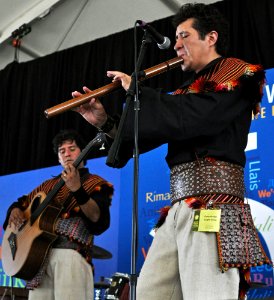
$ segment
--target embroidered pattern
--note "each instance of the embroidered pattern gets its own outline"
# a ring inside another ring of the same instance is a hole
[[[256,80],[254,83],[258,84],[257,94],[255,93],[252,95],[253,99],[251,99],[254,104],[253,112],[255,116],[260,112],[260,108],[259,104],[261,100],[263,92],[263,87],[265,83],[265,73],[261,65],[255,65],[249,64],[239,59],[233,58],[226,58],[221,60],[208,72],[204,75],[199,77],[191,84],[187,87],[183,89],[178,89],[172,93],[173,95],[182,94],[195,93],[218,92],[226,92],[233,91],[241,86],[242,82],[252,77],[256,76]]]

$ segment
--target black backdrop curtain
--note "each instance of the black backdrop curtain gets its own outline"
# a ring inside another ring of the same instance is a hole
[[[106,76],[106,70],[119,70],[130,74],[134,69],[134,38],[133,28],[119,33],[24,63],[13,62],[0,72],[0,135],[2,144],[0,154],[1,158],[0,175],[7,174],[56,165],[58,160],[52,150],[51,140],[60,129],[69,128],[75,128],[83,135],[87,142],[95,136],[96,130],[75,112],[66,112],[49,119],[44,116],[44,110],[64,101],[71,99],[71,92],[75,90],[82,90],[83,84],[95,90],[111,82]],[[252,63],[261,63],[266,69],[274,67],[274,56],[271,49],[274,37],[274,0],[224,0],[213,4],[225,15],[231,24],[231,46],[229,55],[240,58]],[[148,85],[155,87],[160,86],[171,91],[183,82],[184,74],[177,68],[146,81]],[[150,44],[143,63],[143,70],[175,57],[175,53],[172,48],[164,51],[158,49],[155,44]],[[121,113],[122,105],[125,95],[122,89],[102,98],[103,103],[110,114]],[[164,35],[169,36],[174,44],[174,29],[171,24],[171,16],[151,23],[156,29]],[[139,50],[143,32],[138,29]],[[107,153],[91,153],[90,157],[102,156]]]

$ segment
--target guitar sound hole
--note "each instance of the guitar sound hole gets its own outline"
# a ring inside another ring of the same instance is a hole
[[[32,202],[31,209],[31,214],[33,214],[36,209],[37,209],[40,204],[41,199],[41,195],[39,195],[35,197]]]

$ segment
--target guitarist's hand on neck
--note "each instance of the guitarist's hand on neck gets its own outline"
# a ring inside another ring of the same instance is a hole
[[[67,140],[60,145],[58,149],[58,156],[60,164],[64,167],[61,176],[64,181],[66,185],[74,195],[80,207],[83,212],[91,221],[96,222],[100,219],[100,210],[96,202],[91,198],[87,194],[81,184],[80,177],[78,169],[75,168],[73,164],[74,162],[80,154],[82,150],[78,146],[75,141]],[[83,167],[83,161],[79,166],[79,168]]]
[[[80,176],[79,171],[72,165],[74,164],[68,163],[70,164],[66,164],[64,169],[62,172],[61,176],[65,183],[68,188],[73,192],[77,191],[81,186]]]
[[[65,183],[68,188],[73,192],[77,190],[81,187],[80,176],[78,171],[73,165],[74,162],[80,154],[81,150],[75,141],[74,141],[69,140],[65,141],[59,146],[58,151],[58,158],[60,163],[63,167],[64,169],[62,172],[61,176]],[[81,163],[79,167],[83,167],[83,163]]]

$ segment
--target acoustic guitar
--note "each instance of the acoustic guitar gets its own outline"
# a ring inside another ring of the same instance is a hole
[[[62,207],[54,205],[53,200],[54,198],[65,183],[61,177],[52,190],[47,195],[41,191],[34,196],[24,214],[26,221],[20,228],[16,228],[13,223],[6,228],[3,238],[2,245],[2,264],[4,272],[9,276],[20,278],[24,280],[31,280],[37,273],[45,260],[50,249],[57,236],[54,231],[56,222],[59,216],[62,211]],[[90,151],[93,147],[103,145],[105,138],[104,133],[99,133],[82,151],[73,164],[76,169],[87,156]]]

